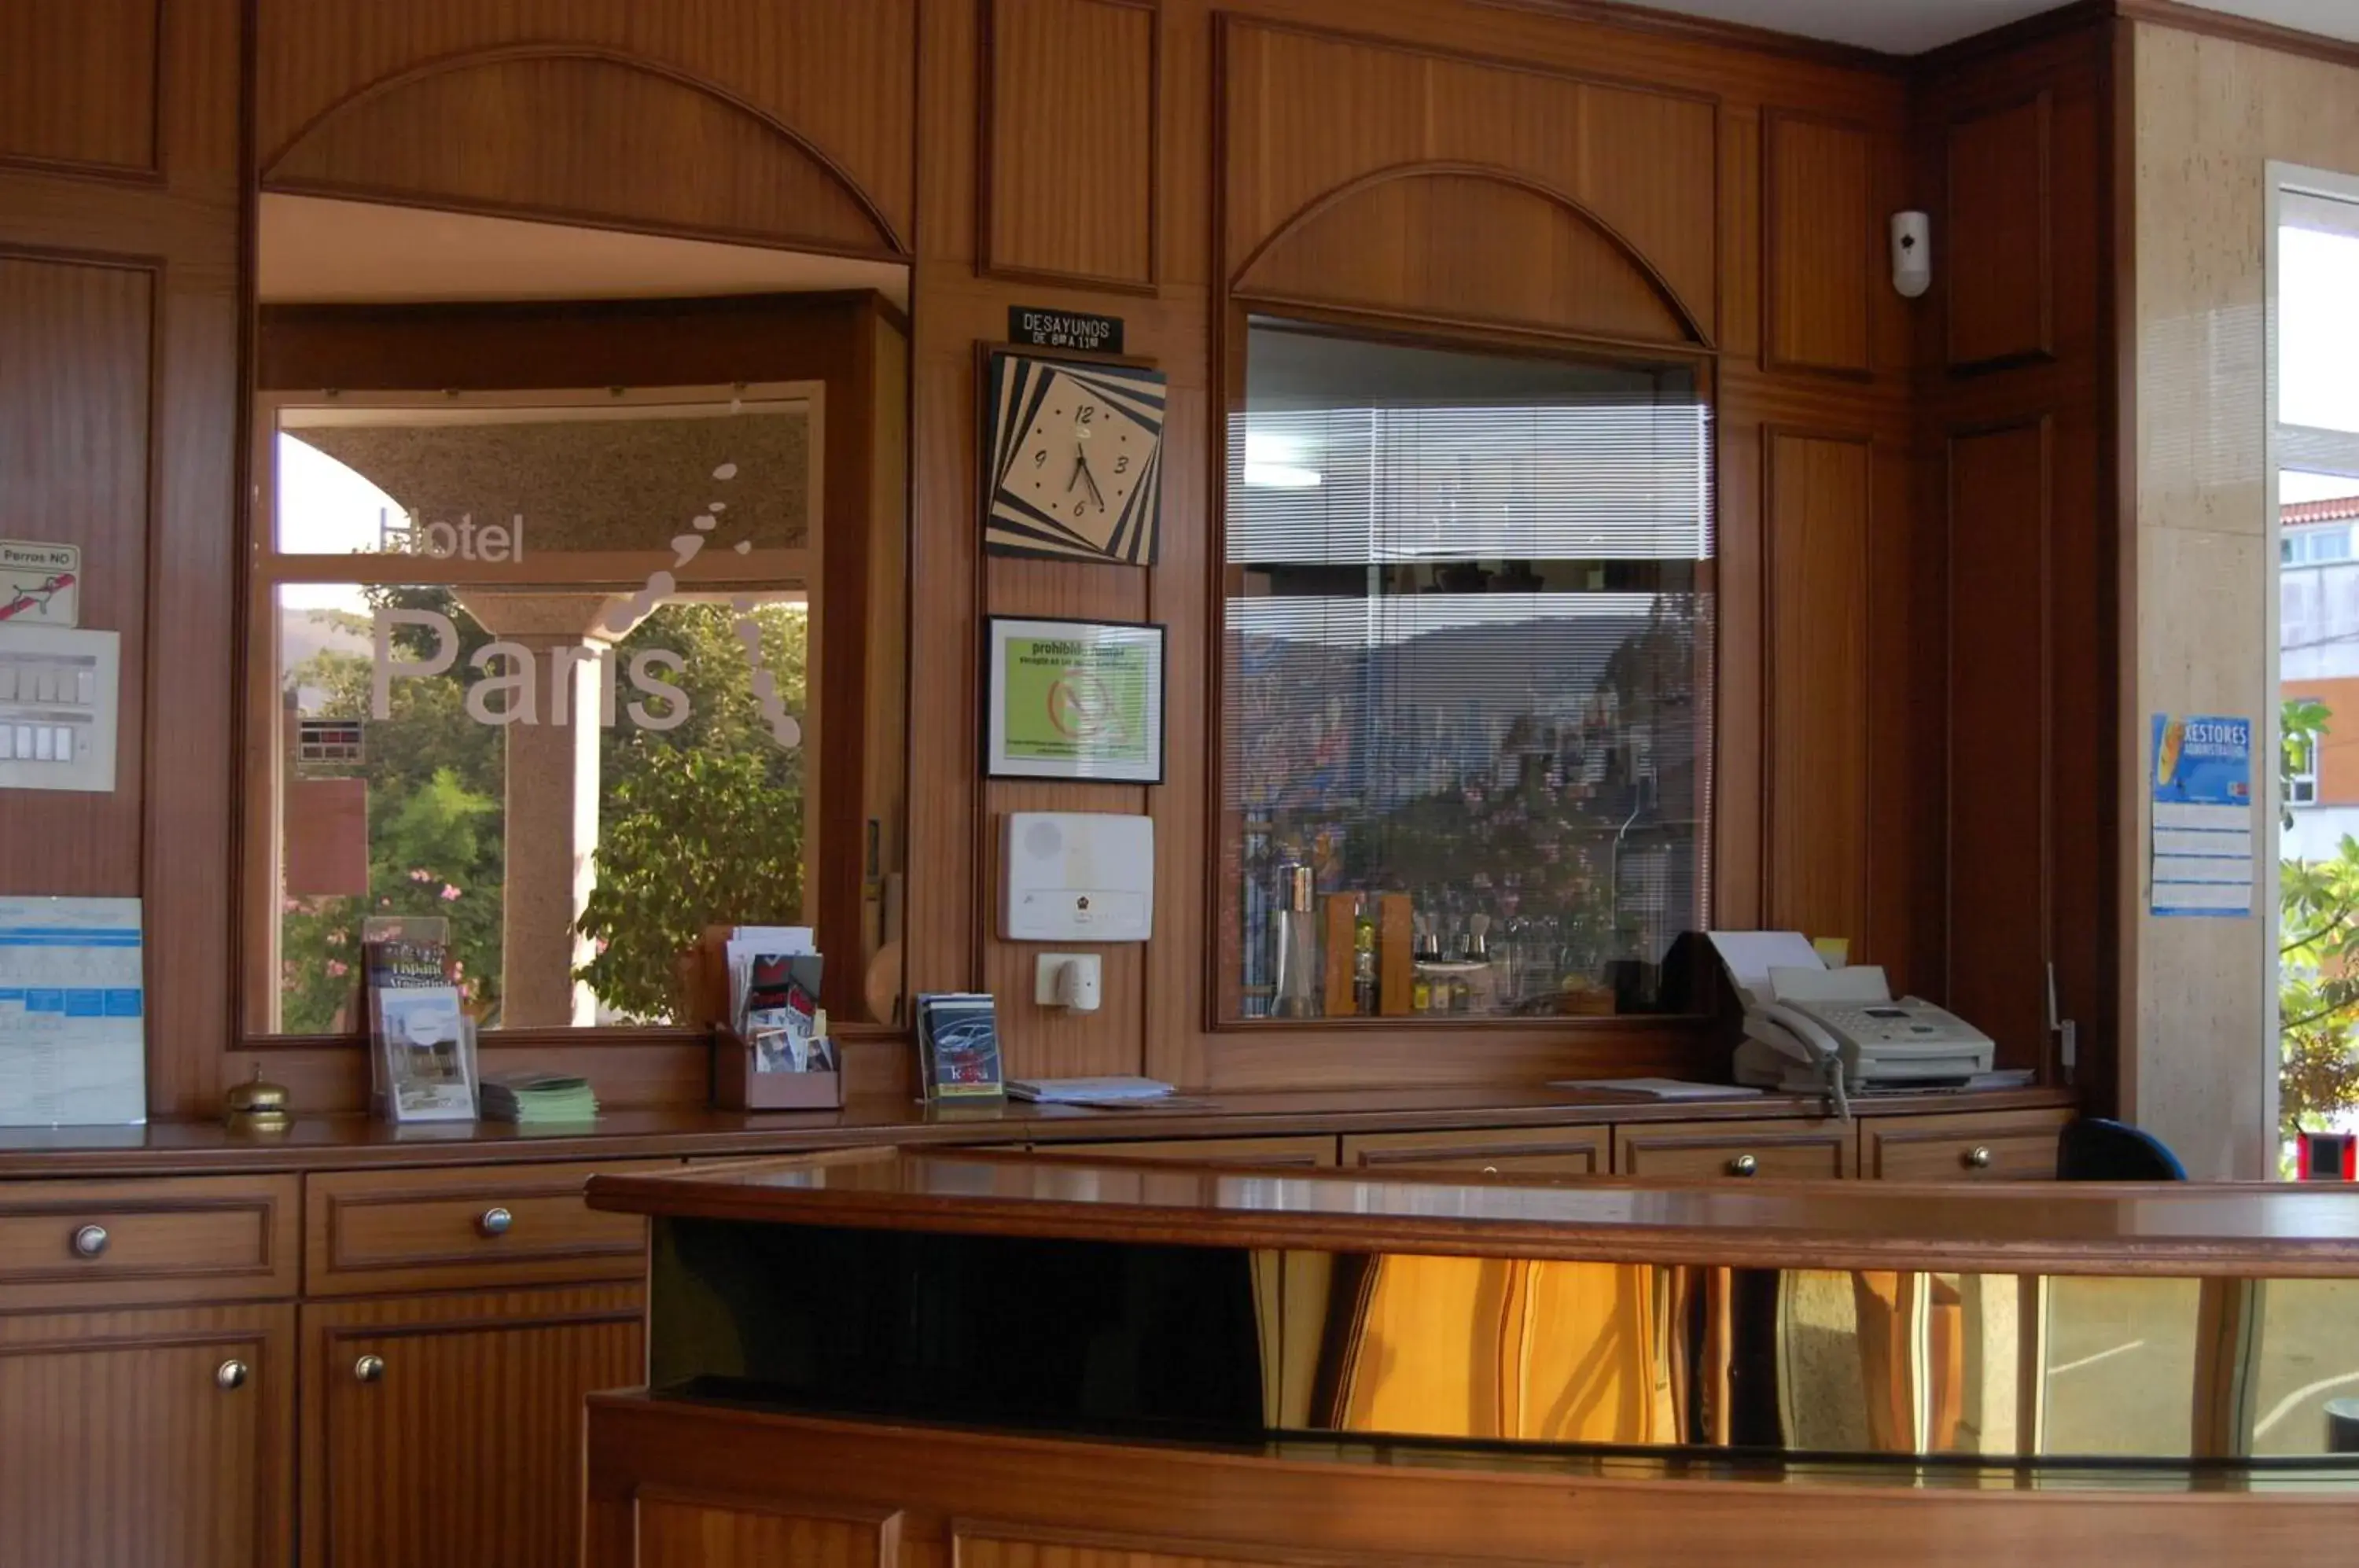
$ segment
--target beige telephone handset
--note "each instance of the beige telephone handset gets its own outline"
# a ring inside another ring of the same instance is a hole
[[[1840,1043],[1822,1023],[1799,1007],[1788,1003],[1766,1002],[1750,1010],[1746,1018],[1748,1036],[1816,1071],[1828,1057],[1841,1058]]]

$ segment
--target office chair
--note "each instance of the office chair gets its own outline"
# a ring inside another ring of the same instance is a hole
[[[2065,1126],[2060,1135],[2058,1153],[2059,1180],[2098,1181],[2183,1181],[2189,1179],[2182,1164],[2169,1148],[2151,1134],[2118,1121],[2082,1116]]]

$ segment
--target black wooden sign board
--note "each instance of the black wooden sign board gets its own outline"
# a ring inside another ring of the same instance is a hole
[[[1019,306],[1009,307],[1009,338],[1012,343],[1028,346],[1119,354],[1124,349],[1124,322],[1122,318]]]

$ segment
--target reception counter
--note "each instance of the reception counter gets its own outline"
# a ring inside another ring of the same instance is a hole
[[[861,1150],[592,1181],[591,1204],[651,1219],[647,1388],[590,1401],[585,1561],[593,1566],[881,1563],[1147,1568],[1190,1563],[1872,1562],[2274,1561],[2343,1549],[2359,1513],[2359,1460],[2334,1453],[2327,1405],[2359,1383],[2359,1199],[2301,1188],[1462,1182],[1091,1162],[1057,1157]]]

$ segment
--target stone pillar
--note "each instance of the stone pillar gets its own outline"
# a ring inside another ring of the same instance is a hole
[[[495,637],[529,651],[534,666],[532,718],[506,724],[501,1027],[559,1027],[595,1023],[595,998],[573,973],[592,956],[592,947],[574,929],[594,881],[600,800],[601,659],[619,635],[603,624],[613,600],[604,594],[525,593],[471,588],[461,597],[463,605]],[[502,663],[491,674],[509,673]]]

